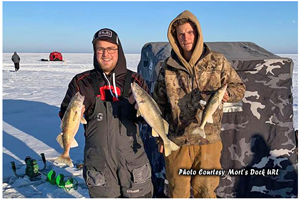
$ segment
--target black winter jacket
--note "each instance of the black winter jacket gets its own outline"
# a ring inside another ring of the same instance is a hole
[[[12,57],[12,61],[15,63],[19,63],[20,62],[20,58],[18,54],[15,52],[14,53]]]
[[[94,106],[95,104],[94,91],[91,76],[90,74],[92,70],[81,73],[75,76],[70,83],[66,94],[61,105],[59,116],[62,118],[72,97],[77,93],[75,92],[80,92],[85,98],[84,104],[86,108],[85,115],[86,116],[90,115],[93,111]],[[110,75],[106,75],[112,86],[113,79],[112,74],[115,73],[115,77],[116,85],[119,89],[121,94],[123,93],[123,89],[127,70],[125,57],[123,51],[121,44],[120,43],[118,50],[118,55],[119,59],[115,68]],[[99,83],[99,89],[106,87],[109,85],[98,62],[94,53],[94,67],[98,77]],[[137,73],[133,72],[132,75],[131,82],[136,81],[145,91],[149,92],[147,85],[143,78]],[[135,100],[131,91],[131,87],[129,91],[128,100],[132,105],[135,105]],[[104,99],[103,95],[101,99]]]

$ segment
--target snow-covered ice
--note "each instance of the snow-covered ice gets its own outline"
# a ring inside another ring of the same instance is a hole
[[[47,182],[40,184],[32,184],[27,178],[15,178],[11,168],[11,161],[15,161],[18,174],[24,174],[25,170],[24,159],[28,156],[38,160],[39,168],[43,167],[43,163],[41,159],[40,153],[44,153],[46,157],[48,167],[53,166],[53,161],[62,151],[56,140],[56,136],[60,133],[60,120],[58,116],[59,107],[64,97],[70,81],[77,74],[93,68],[92,62],[93,58],[93,53],[85,54],[65,53],[63,54],[65,62],[45,62],[39,61],[43,58],[48,59],[49,53],[18,53],[21,59],[19,72],[14,72],[14,66],[11,60],[11,54],[5,53],[3,55],[3,143],[3,197],[13,198],[20,197],[56,198],[61,197],[65,198],[72,197],[80,198],[90,197],[85,186],[81,187],[68,193],[61,189]],[[82,163],[84,142],[83,129],[82,125],[75,137],[80,146],[71,149],[71,156],[72,160],[78,163]],[[75,178],[83,185],[84,181],[81,176],[81,170],[67,167],[58,167],[53,167],[57,174],[63,174],[67,177],[74,175],[80,175]],[[126,54],[128,68],[135,72],[140,59],[140,54]]]
[[[58,156],[62,151],[59,145],[56,141],[56,137],[60,132],[60,120],[58,116],[59,108],[67,89],[68,85],[72,78],[77,74],[93,68],[92,62],[93,58],[93,53],[63,53],[65,62],[45,62],[39,61],[43,58],[48,59],[49,53],[18,53],[21,58],[20,69],[18,72],[14,72],[14,67],[11,59],[12,53],[3,53],[3,60],[3,151],[3,191],[2,193],[4,198],[15,198],[19,197],[32,198],[67,198],[71,197],[82,198],[88,198],[89,195],[81,175],[81,170],[73,168],[58,166],[53,167],[57,174],[63,174],[67,177],[74,175],[81,185],[78,189],[67,192],[60,188],[45,181],[44,175],[42,181],[32,182],[26,178],[16,178],[12,171],[10,162],[15,161],[18,174],[24,174],[25,169],[24,160],[27,155],[38,160],[39,167],[43,166],[40,155],[40,153],[44,153],[46,157],[48,167],[53,166],[52,160]],[[289,55],[285,54],[279,56],[292,58],[294,62],[293,83],[293,89],[294,127],[298,130],[298,54]],[[71,149],[70,156],[75,163],[82,163],[84,142],[83,127],[81,126],[75,138],[80,146]],[[140,59],[140,54],[126,54],[127,67],[135,72]]]

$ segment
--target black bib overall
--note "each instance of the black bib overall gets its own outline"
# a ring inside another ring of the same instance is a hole
[[[98,81],[96,73],[91,72],[91,76],[93,81],[96,101],[95,107],[93,112],[87,119],[87,124],[85,128],[85,137],[84,164],[83,175],[89,190],[90,196],[100,198],[107,197],[111,198],[118,197],[140,197],[153,192],[153,188],[151,180],[151,170],[149,162],[144,149],[142,141],[139,135],[138,123],[134,122],[136,119],[136,111],[126,98],[128,94],[127,90],[121,101],[103,101],[98,97],[100,93]],[[131,80],[132,78],[125,78]]]

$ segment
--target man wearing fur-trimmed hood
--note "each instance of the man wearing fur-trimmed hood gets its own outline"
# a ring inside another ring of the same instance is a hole
[[[245,90],[245,86],[236,72],[227,60],[222,54],[211,51],[209,47],[203,42],[203,37],[200,24],[195,16],[190,11],[184,11],[173,20],[169,26],[167,35],[172,48],[171,56],[166,60],[161,69],[154,90],[154,98],[162,111],[162,115],[169,124],[169,132],[168,136],[173,142],[182,147],[165,158],[166,166],[166,176],[169,182],[170,197],[185,198],[190,197],[190,190],[192,185],[193,197],[203,197],[207,198],[216,197],[215,190],[219,183],[219,176],[192,176],[179,175],[179,169],[204,169],[208,170],[213,169],[221,169],[220,159],[222,146],[220,134],[221,128],[221,121],[223,113],[223,109],[217,109],[213,114],[211,123],[207,122],[204,128],[206,136],[195,133],[200,129],[203,113],[211,96],[222,87],[227,84],[227,88],[224,95],[222,102],[237,102],[243,98]],[[159,151],[163,152],[163,146],[159,143]]]

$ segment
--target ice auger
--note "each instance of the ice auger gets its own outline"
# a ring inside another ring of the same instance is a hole
[[[16,168],[15,163],[13,160],[11,163],[12,169],[16,177],[24,177],[26,174],[30,179],[30,180],[34,181],[35,180],[40,179],[41,172],[46,169],[46,161],[44,153],[41,153],[42,160],[44,164],[44,167],[41,169],[39,169],[39,167],[37,163],[37,160],[32,158],[29,156],[28,155],[25,159],[25,162],[26,166],[25,173],[24,175],[20,175],[16,173]]]

